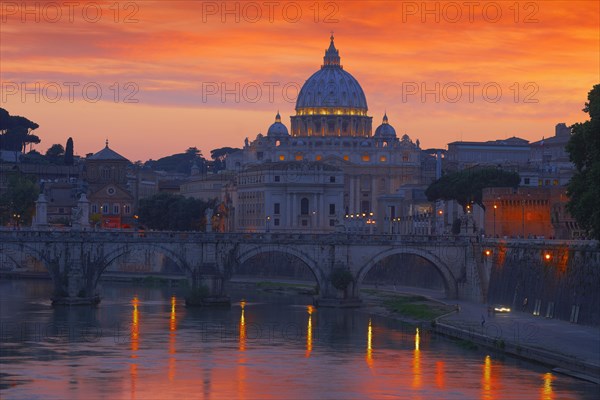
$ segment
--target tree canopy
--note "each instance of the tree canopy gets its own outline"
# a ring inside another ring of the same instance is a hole
[[[1,224],[4,224],[12,219],[14,215],[19,215],[20,222],[24,224],[29,224],[35,209],[35,203],[40,191],[36,183],[36,178],[31,176],[24,176],[19,173],[11,173],[8,179],[7,189],[0,197],[0,218]]]
[[[180,172],[189,174],[193,165],[197,164],[201,169],[205,169],[206,165],[206,161],[199,150],[195,147],[190,147],[184,152],[175,154],[161,158],[157,160],[152,160],[146,161],[145,166],[149,167],[155,170],[162,170],[170,172]]]
[[[581,123],[576,123],[571,127],[572,135],[565,149],[569,152],[570,158],[576,168],[576,172],[568,184],[567,191],[569,198],[567,209],[576,220],[581,228],[585,229],[592,237],[600,240],[600,149],[600,84],[596,84],[588,94],[588,101],[582,111],[589,114],[591,120]]]
[[[151,197],[140,200],[139,211],[139,217],[140,223],[150,229],[163,230],[195,231],[204,230],[206,225],[205,216],[205,210],[215,205],[201,200],[168,193],[160,193]]]
[[[65,165],[69,165],[69,166],[74,164],[74,154],[73,138],[69,137],[66,143],[66,145],[64,157],[64,161]]]
[[[471,203],[477,204],[485,209],[482,199],[482,192],[484,188],[495,187],[512,187],[516,188],[520,182],[520,177],[518,173],[504,170],[492,167],[482,167],[484,168],[470,169],[455,172],[444,175],[439,179],[431,184],[426,190],[425,193],[429,201],[444,200],[456,200],[466,211],[466,206]]]
[[[11,116],[7,110],[0,108],[0,149],[4,150],[25,152],[26,145],[29,143],[40,143],[41,139],[37,136],[30,133],[39,127],[39,125],[22,116]]]
[[[221,147],[223,148],[218,148],[211,150],[212,166],[212,170],[216,172],[220,170],[225,169],[225,160],[227,156],[232,153],[236,152],[240,150],[239,148],[225,147]]]

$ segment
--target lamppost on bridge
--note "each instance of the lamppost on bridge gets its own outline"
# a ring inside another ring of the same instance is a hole
[[[497,204],[494,204],[493,207],[493,231],[494,239],[496,236],[496,211],[498,207]]]
[[[13,215],[14,225],[14,229],[18,229],[19,228],[21,215],[17,213],[14,213]]]
[[[267,233],[270,232],[270,223],[271,217],[269,216],[266,217],[265,226],[265,230]]]

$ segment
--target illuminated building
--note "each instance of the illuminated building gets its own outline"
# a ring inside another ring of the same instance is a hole
[[[276,164],[295,162],[307,166],[299,168],[311,171],[315,164],[327,165],[340,170],[343,179],[336,178],[336,184],[344,183],[340,200],[335,202],[335,213],[330,213],[331,201],[318,201],[319,194],[326,197],[321,186],[305,186],[300,190],[303,194],[295,196],[290,202],[283,202],[292,214],[280,226],[280,230],[302,228],[303,221],[297,228],[290,224],[302,220],[302,199],[315,199],[308,208],[321,218],[320,223],[311,225],[314,229],[326,231],[333,229],[336,220],[343,222],[345,215],[363,213],[373,216],[375,228],[368,230],[374,233],[386,226],[385,221],[393,217],[393,210],[380,201],[380,197],[395,193],[405,184],[416,184],[427,185],[435,176],[435,168],[424,169],[426,154],[420,148],[418,139],[415,143],[405,133],[399,139],[385,112],[381,124],[372,135],[372,117],[368,116],[366,96],[357,80],[343,68],[332,36],[322,67],[306,81],[299,93],[295,106],[296,115],[291,117],[291,131],[283,124],[279,113],[265,135],[258,134],[253,141],[246,140],[242,151],[230,154],[226,161],[227,169],[235,171],[240,178],[248,171],[255,171],[257,165],[273,170]],[[267,200],[273,197],[271,191],[280,190],[279,185],[263,183],[252,190],[261,193],[265,201],[248,203],[243,186],[238,179],[235,219],[237,230],[266,230],[267,226],[262,219],[271,215],[274,203]],[[246,224],[247,214],[240,210],[247,206],[252,207],[257,216],[255,224]],[[298,192],[291,182],[287,190]],[[318,179],[328,179],[329,173],[325,172]]]

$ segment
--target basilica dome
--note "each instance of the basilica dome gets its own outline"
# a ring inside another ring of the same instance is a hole
[[[281,122],[281,118],[279,112],[278,112],[276,116],[275,122],[269,127],[267,134],[270,137],[284,137],[289,136],[288,130],[286,126],[282,123]]]
[[[334,38],[332,34],[329,47],[325,52],[324,61],[321,69],[316,72],[305,82],[300,91],[296,103],[296,115],[292,117],[292,136],[354,136],[367,137],[371,135],[371,117],[367,116],[368,107],[365,95],[357,80],[341,66],[339,53],[334,44]]]
[[[326,52],[324,59],[324,63],[320,70],[314,73],[304,84],[299,93],[296,104],[297,111],[307,108],[311,109],[322,108],[331,108],[342,109],[341,112],[353,110],[367,112],[367,104],[365,95],[358,81],[349,73],[344,70],[340,63],[339,51],[335,48],[332,35],[330,45]]]
[[[384,114],[383,121],[381,125],[376,129],[374,136],[376,138],[385,139],[389,139],[396,138],[396,133],[394,128],[388,123],[388,119],[387,114]]]

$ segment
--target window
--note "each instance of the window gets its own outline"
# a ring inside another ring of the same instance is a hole
[[[301,153],[297,153],[295,156],[295,160],[298,161],[302,161],[303,159],[303,155]]]
[[[349,161],[349,156],[348,155],[344,155],[343,158],[344,161]]]
[[[301,211],[301,215],[308,215],[309,213],[309,200],[306,198],[302,198],[300,204]]]
[[[308,225],[308,221],[304,219],[303,221],[302,219],[302,226],[307,226]]]
[[[335,215],[335,205],[336,204],[333,203],[329,204],[329,215]]]
[[[524,178],[524,183],[525,185],[529,185],[530,183],[530,178]]]
[[[275,218],[274,221],[274,226],[279,226],[280,224],[280,220],[279,218]]]
[[[366,200],[362,200],[364,201],[361,201],[361,212],[364,213],[369,213],[370,211],[370,202]]]
[[[103,168],[101,171],[101,175],[104,180],[106,180],[110,179],[110,170],[107,168]]]
[[[129,204],[125,204],[123,208],[124,208],[124,213],[128,215],[131,214],[131,206]]]
[[[280,176],[274,176],[274,181],[276,182],[280,182]]]
[[[109,212],[109,205],[106,203],[102,205],[102,214],[108,214]]]
[[[363,162],[369,162],[370,160],[370,156],[366,154],[363,154],[361,158]]]
[[[274,214],[280,214],[280,203],[274,203]]]
[[[335,225],[335,221],[334,219],[330,219],[329,221],[329,225],[330,227],[334,227]]]
[[[336,180],[335,176],[330,176],[329,181],[331,183],[335,183],[336,181]]]
[[[404,162],[408,162],[409,160],[409,159],[408,155],[403,155],[402,157],[402,161]]]
[[[553,185],[556,186],[558,185],[558,180],[556,179],[553,180]]]
[[[285,160],[285,156],[283,155],[279,155],[279,159],[280,161],[284,161]]]
[[[92,204],[91,208],[91,212],[94,214],[98,213],[98,205],[96,204]]]
[[[385,155],[381,155],[383,156],[380,156],[380,162],[385,162],[387,161],[387,157]]]
[[[315,159],[317,161],[321,161],[322,160],[322,156],[321,155],[317,155]]]
[[[113,214],[120,214],[120,205],[118,204],[113,204]]]
[[[61,207],[59,209],[58,207],[58,212],[62,214],[66,211],[63,210],[65,209]]]

